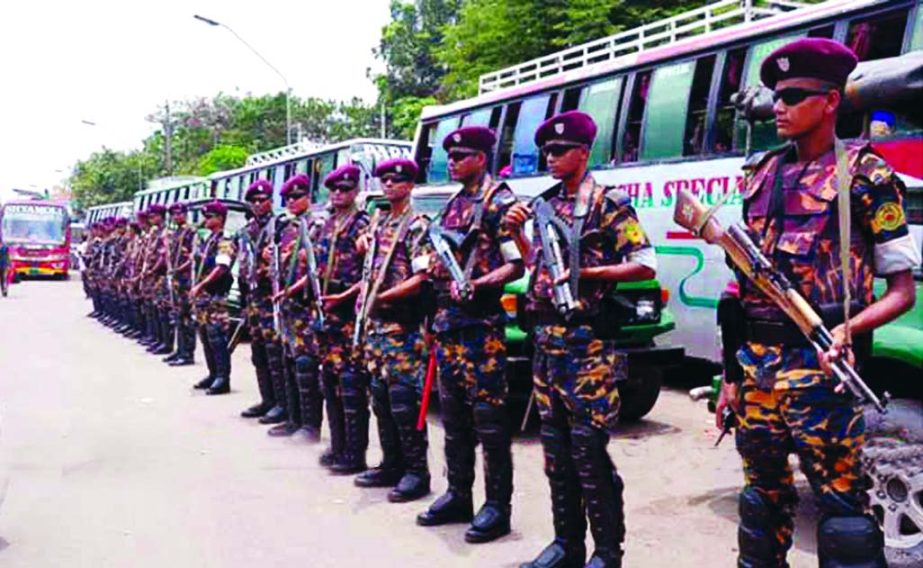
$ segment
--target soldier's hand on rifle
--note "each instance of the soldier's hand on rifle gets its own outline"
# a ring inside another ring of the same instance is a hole
[[[842,358],[845,354],[846,360],[851,366],[855,366],[855,356],[851,349],[846,343],[845,327],[841,324],[830,331],[833,338],[833,343],[827,352],[818,352],[818,357],[821,368],[829,377],[833,375],[831,364],[835,361]],[[837,392],[843,392],[845,386],[841,383],[836,387]]]
[[[274,303],[284,300],[290,296],[290,290],[287,286],[272,296],[271,301]]]
[[[715,420],[716,427],[720,430],[724,428],[722,416],[725,408],[730,407],[735,413],[738,413],[739,405],[738,392],[739,394],[738,385],[735,383],[722,382],[722,384],[716,405]]]
[[[271,251],[270,247],[264,247],[261,253],[261,257],[263,261],[267,263],[271,262],[272,251]]]
[[[370,237],[368,233],[364,233],[357,238],[355,242],[356,249],[359,253],[364,255],[369,249]]]
[[[189,293],[190,295],[190,299],[193,299],[198,296],[201,291],[201,286],[197,284],[197,285],[193,286],[190,291]]]
[[[519,231],[528,218],[532,217],[532,211],[525,203],[515,203],[510,206],[503,218],[502,223],[514,232]]]
[[[323,308],[326,313],[332,311],[344,301],[345,301],[346,297],[344,294],[332,294],[330,295],[326,295],[321,297],[321,301],[323,302]]]
[[[456,282],[452,281],[450,285],[450,293],[451,297],[455,302],[460,303],[467,302],[473,297],[476,290],[476,285],[473,280],[469,282],[470,288],[470,294],[467,298],[463,295],[461,290]]]

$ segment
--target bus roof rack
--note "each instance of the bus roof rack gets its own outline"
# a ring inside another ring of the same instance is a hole
[[[245,162],[246,167],[259,165],[267,163],[274,162],[287,157],[295,156],[309,152],[324,145],[309,141],[302,141],[290,145],[250,155]]]
[[[665,45],[690,37],[705,34],[734,25],[748,23],[806,7],[808,3],[791,0],[721,0],[714,3],[667,18],[573,47],[483,75],[479,79],[479,95],[500,89],[519,85],[647,49]]]

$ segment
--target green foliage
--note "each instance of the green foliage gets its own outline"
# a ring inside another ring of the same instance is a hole
[[[399,99],[395,101],[391,108],[391,133],[395,138],[410,140],[414,138],[416,127],[418,122],[423,108],[427,106],[434,105],[438,103],[437,99],[433,97],[422,97],[407,96]]]
[[[199,158],[197,166],[197,173],[204,176],[216,172],[238,168],[244,165],[249,154],[247,150],[239,146],[227,145],[218,145]]]

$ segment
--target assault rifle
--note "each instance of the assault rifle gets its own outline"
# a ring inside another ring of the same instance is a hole
[[[435,221],[430,223],[427,232],[428,237],[433,245],[439,259],[443,265],[448,271],[458,290],[460,297],[465,301],[469,301],[473,295],[473,287],[465,271],[460,265],[453,250],[463,250],[466,243],[467,238],[459,233],[443,228]]]
[[[272,301],[273,325],[275,332],[281,337],[283,332],[281,318],[280,301],[277,297],[280,291],[280,278],[281,274],[280,263],[280,229],[278,221],[283,215],[273,217],[271,221],[270,236],[272,240],[271,250],[270,271],[273,298]]]
[[[814,348],[826,352],[833,344],[833,336],[820,317],[785,276],[774,268],[742,225],[736,224],[727,229],[723,228],[714,217],[714,208],[708,208],[687,190],[679,190],[674,213],[674,221],[711,244],[717,244],[724,250],[733,264],[795,323]],[[884,413],[890,397],[889,393],[884,393],[881,399],[871,390],[845,358],[840,358],[831,362],[833,374],[856,398],[860,403],[871,403],[880,412]]]
[[[301,247],[306,251],[307,275],[311,290],[316,311],[317,325],[323,328],[325,325],[325,316],[323,306],[322,295],[313,240],[310,237],[306,219],[303,218],[298,220],[299,224]],[[293,265],[298,261],[297,257],[298,251],[293,251],[292,261]]]
[[[165,250],[166,278],[166,284],[168,296],[168,300],[171,306],[176,306],[174,295],[173,287],[174,269],[169,237],[169,232],[165,229],[162,236]]]
[[[540,197],[533,201],[532,206],[535,218],[535,225],[540,238],[543,260],[548,269],[553,282],[553,299],[556,310],[566,318],[570,317],[578,307],[569,282],[565,281],[559,281],[565,270],[559,239],[566,239],[569,229],[567,224],[558,218],[550,204],[544,199]]]
[[[358,303],[359,306],[354,328],[352,340],[352,345],[354,349],[358,348],[364,336],[365,330],[365,326],[369,310],[368,299],[372,285],[372,274],[374,261],[377,251],[377,243],[375,238],[380,218],[380,209],[376,209],[373,214],[367,234],[368,236],[368,247],[365,253]]]

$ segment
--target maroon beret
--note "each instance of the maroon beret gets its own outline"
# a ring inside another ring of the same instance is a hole
[[[812,78],[826,81],[839,86],[844,86],[849,75],[857,65],[857,57],[849,48],[838,42],[823,38],[802,38],[776,49],[763,61],[760,71],[760,79],[768,88],[773,89],[778,81],[793,78]]]
[[[158,215],[162,216],[166,214],[166,209],[163,205],[159,204],[153,204],[148,207],[147,212],[148,216],[154,215]]]
[[[227,218],[228,209],[226,205],[219,201],[215,200],[206,204],[203,208],[203,213],[206,215],[216,215]]]
[[[139,221],[143,221],[147,219],[148,215],[146,210],[140,210],[135,213],[136,217]]]
[[[244,200],[249,201],[255,194],[261,193],[271,197],[273,191],[273,187],[270,181],[264,179],[260,179],[250,184],[245,193]]]
[[[336,169],[326,176],[324,180],[324,186],[329,189],[338,185],[346,185],[350,184],[354,186],[358,186],[360,178],[361,171],[358,166],[351,164],[346,164]]]
[[[588,146],[592,145],[597,133],[597,127],[591,116],[583,112],[574,110],[558,114],[543,122],[537,129],[534,136],[535,143],[539,148],[552,141],[580,144]]]
[[[116,221],[114,222],[116,227],[126,227],[128,224],[128,219],[123,217],[120,217],[114,220]]]
[[[170,214],[186,214],[188,210],[187,204],[178,202],[171,205],[170,204],[169,211]]]
[[[374,171],[374,176],[379,177],[391,173],[405,175],[415,179],[418,173],[419,169],[415,161],[407,158],[392,158],[378,163]]]
[[[457,129],[446,136],[442,143],[443,148],[447,151],[453,148],[461,148],[479,151],[487,153],[492,150],[496,141],[496,137],[493,131],[488,128],[479,126],[470,126]]]
[[[310,180],[308,176],[304,174],[298,174],[291,177],[284,182],[280,190],[280,195],[284,197],[295,188],[300,188],[306,191],[310,191]]]

